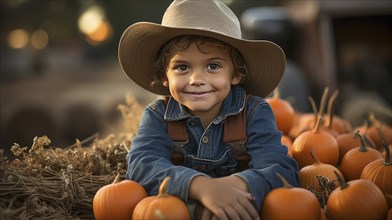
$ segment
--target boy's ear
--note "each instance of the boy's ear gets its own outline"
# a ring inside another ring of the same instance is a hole
[[[242,76],[238,75],[237,75],[233,77],[231,81],[232,86],[233,85],[236,85],[240,83],[242,80]]]
[[[166,79],[162,79],[162,83],[164,87],[168,87],[169,85],[169,83],[167,79],[165,78]]]

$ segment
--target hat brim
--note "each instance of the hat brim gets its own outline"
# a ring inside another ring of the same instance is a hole
[[[207,30],[188,28],[178,28],[163,26],[159,24],[147,22],[139,22],[128,27],[124,32],[120,40],[118,51],[119,61],[122,68],[127,75],[137,84],[143,88],[153,93],[160,95],[169,95],[169,89],[158,83],[153,86],[151,84],[156,78],[157,71],[153,66],[157,58],[157,54],[159,50],[166,42],[175,37],[183,35],[198,35],[217,39],[235,47],[243,56],[249,75],[246,80],[241,86],[245,89],[248,94],[257,95],[261,97],[266,97],[279,83],[283,75],[286,61],[284,52],[280,47],[271,41],[261,40],[247,40],[234,38],[218,33]]]

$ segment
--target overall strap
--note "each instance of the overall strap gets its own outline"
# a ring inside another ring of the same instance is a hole
[[[173,164],[177,165],[181,165],[183,164],[185,152],[184,151],[183,146],[189,142],[189,135],[186,126],[185,119],[181,120],[175,121],[167,121],[168,134],[169,136],[172,140],[175,146],[175,148],[171,156],[171,160]],[[165,100],[167,106],[170,96],[166,96]]]
[[[250,157],[245,146],[247,141],[246,116],[246,110],[247,102],[251,95],[248,93],[244,107],[240,114],[235,115],[227,117],[224,123],[224,132],[223,141],[231,146],[233,152],[235,157],[239,164],[239,169],[244,170],[248,168],[248,164]]]
[[[248,169],[248,163],[250,158],[245,147],[245,144],[247,140],[246,125],[246,108],[248,99],[252,95],[247,95],[245,105],[243,110],[239,114],[230,116],[227,117],[224,123],[224,128],[223,141],[229,145],[232,149],[236,159],[239,163],[240,170]],[[189,139],[189,135],[186,126],[185,120],[180,120],[178,121],[167,121],[168,131],[168,135],[173,141],[176,147],[172,155],[172,160],[173,164],[179,165],[183,163],[184,151],[182,147],[184,144],[188,143]],[[165,98],[166,104],[168,103],[168,98]]]

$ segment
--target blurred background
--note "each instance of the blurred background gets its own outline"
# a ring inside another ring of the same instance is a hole
[[[54,146],[65,146],[72,145],[76,139],[82,140],[98,132],[102,135],[116,132],[116,125],[122,119],[116,105],[124,102],[126,94],[131,94],[143,107],[153,100],[155,96],[139,88],[122,72],[117,60],[117,46],[122,33],[128,26],[137,21],[148,21],[160,23],[163,13],[172,0],[0,0],[1,39],[0,56],[1,65],[0,100],[1,107],[0,112],[1,147],[8,150],[13,143],[18,143],[23,146],[30,146],[34,137],[46,135],[51,139]],[[334,112],[347,119],[355,126],[362,125],[364,116],[372,112],[380,119],[391,125],[392,85],[392,1],[388,0],[319,0],[286,0],[226,0],[225,2],[237,15],[241,22],[244,37],[250,39],[266,39],[276,42],[285,50],[287,58],[286,73],[279,87],[281,97],[290,101],[298,112],[311,112],[307,97],[311,96],[318,102],[325,87],[340,91]]]

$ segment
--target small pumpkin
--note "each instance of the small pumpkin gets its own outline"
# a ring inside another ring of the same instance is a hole
[[[313,160],[309,154],[309,150],[312,150],[321,162],[329,164],[336,166],[338,162],[339,158],[339,147],[335,137],[328,132],[319,129],[321,119],[321,115],[313,130],[309,131],[305,131],[296,138],[293,143],[292,155],[297,161],[299,165],[300,169],[304,167],[313,163]]]
[[[168,194],[167,189],[168,185],[170,181],[170,177],[166,177],[160,185],[159,192],[157,196],[150,196],[144,199],[138,203],[133,212],[132,219],[137,220],[142,220],[146,219],[153,220],[155,219],[160,220],[164,219],[173,220],[186,220],[190,219],[190,215],[188,209],[186,205],[182,200],[175,196]]]
[[[355,148],[359,148],[361,145],[361,143],[359,139],[355,134],[356,133],[345,133],[337,136],[336,140],[337,140],[339,148],[339,159],[338,166],[340,166],[342,160],[345,154],[350,150]],[[371,146],[374,146],[374,144],[370,139],[366,139],[366,137],[367,136],[363,135],[362,136],[367,144]]]
[[[335,173],[339,182],[340,186],[330,193],[327,203],[327,207],[330,220],[348,219],[365,220],[371,219],[374,220],[384,220],[387,215],[388,208],[386,200],[380,189],[373,183],[367,180],[359,179],[346,182],[339,174]]]
[[[365,121],[365,124],[356,128],[362,135],[366,135],[374,144],[374,148],[378,149],[382,149],[382,143],[385,142],[388,144],[392,144],[392,127],[388,125],[384,124],[383,124],[375,118],[374,114],[370,114],[369,119],[371,123],[371,125],[370,126],[368,121]]]
[[[370,163],[363,169],[361,174],[360,177],[362,179],[366,179],[372,182],[379,187],[384,194],[392,194],[392,166],[391,153],[389,147],[384,143],[383,145],[386,150],[386,154],[385,159],[379,159],[374,161]]]
[[[384,142],[387,144],[392,144],[392,127],[386,124],[381,123],[379,120],[377,120],[374,114],[372,114],[369,116],[369,120],[374,124],[369,128],[369,138],[371,138],[379,148],[382,148],[382,143]]]
[[[334,171],[338,173],[339,175],[343,174],[334,166],[320,162],[312,150],[310,150],[310,154],[314,161],[315,162],[311,165],[306,166],[301,169],[300,168],[299,175],[301,187],[308,189],[311,188],[318,192],[321,192],[321,190],[319,182],[317,178],[317,176],[323,176],[329,179],[329,180],[333,180],[337,178],[336,177]]]
[[[279,97],[279,91],[276,87],[273,93],[273,97],[265,99],[270,105],[273,111],[275,118],[277,126],[277,128],[285,134],[288,134],[292,126],[294,121],[295,113],[294,109],[291,104],[287,101]]]
[[[283,187],[278,188],[274,189],[267,194],[264,200],[260,215],[263,220],[276,219],[320,219],[322,216],[321,209],[318,201],[315,195],[311,192],[303,188],[291,186],[284,177],[279,174],[277,174],[283,183]]]
[[[358,148],[352,149],[345,154],[343,158],[339,169],[343,174],[346,180],[348,181],[360,178],[362,170],[364,169],[364,167],[374,160],[381,159],[382,157],[381,153],[377,150],[372,148],[367,148],[363,138],[360,134],[359,132],[355,132],[355,134],[359,139],[362,145]]]
[[[126,180],[120,181],[120,173],[115,178],[112,184],[106,185],[102,187],[98,190],[94,196],[93,201],[93,211],[95,219],[99,220],[114,219],[131,219],[133,211],[135,207],[143,198],[147,197],[147,193],[141,185],[134,181],[130,180]]]

